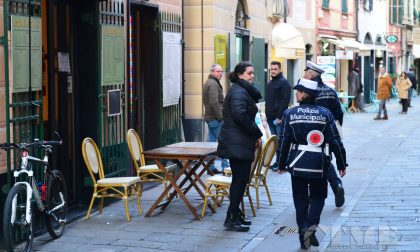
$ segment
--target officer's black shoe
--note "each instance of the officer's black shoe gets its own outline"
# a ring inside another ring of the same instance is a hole
[[[317,246],[319,246],[319,242],[316,237],[314,232],[310,237],[310,244],[313,246],[319,247]]]
[[[249,226],[245,225],[242,224],[240,220],[241,213],[235,213],[231,214],[229,211],[227,214],[227,217],[224,223],[224,227],[229,231],[246,232],[250,230]]]
[[[344,189],[342,185],[340,184],[338,184],[336,188],[334,194],[335,192],[335,203],[336,207],[340,207],[344,205],[345,200],[344,193]]]
[[[304,229],[302,229],[299,233],[299,237],[300,245],[301,249],[306,249],[310,248],[311,244],[310,239],[310,235],[309,230],[308,232],[306,228]]]

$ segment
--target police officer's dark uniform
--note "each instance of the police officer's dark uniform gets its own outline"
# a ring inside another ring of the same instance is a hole
[[[317,94],[317,83],[306,79],[301,79],[293,89],[303,91],[308,97],[304,98],[300,101],[300,105],[287,110],[283,115],[279,138],[280,154],[279,167],[280,173],[284,173],[286,170],[291,173],[293,196],[296,213],[296,219],[299,230],[299,237],[301,244],[301,248],[307,249],[311,245],[318,246],[319,244],[315,236],[316,227],[319,223],[321,214],[327,194],[327,173],[331,163],[330,150],[335,154],[338,169],[342,170],[346,169],[346,153],[342,143],[332,115],[330,111],[322,107],[315,104],[315,98]]]
[[[344,115],[336,91],[325,84],[322,80],[320,75],[311,79],[312,81],[316,81],[318,84],[318,94],[316,100],[316,105],[318,105],[328,109],[332,114],[334,118],[340,125],[336,125],[341,128],[343,121],[343,117]],[[329,171],[327,178],[335,195],[335,203],[337,207],[341,207],[344,203],[345,200],[344,195],[344,190],[341,179],[337,175],[335,171],[335,167],[333,165]],[[317,65],[311,62],[312,61],[307,61],[307,67],[305,71],[309,69],[321,74],[325,71]],[[341,132],[341,129],[338,131]]]

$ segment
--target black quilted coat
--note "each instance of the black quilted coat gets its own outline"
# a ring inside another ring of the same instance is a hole
[[[219,143],[217,153],[220,157],[248,161],[253,161],[256,140],[260,138],[262,134],[255,122],[255,117],[258,110],[256,104],[261,97],[262,99],[260,92],[248,82],[244,80],[239,80],[231,86],[225,98],[223,109],[223,118],[224,120],[218,140]]]

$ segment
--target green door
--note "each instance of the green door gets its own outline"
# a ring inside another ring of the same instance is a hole
[[[98,107],[98,137],[97,142],[101,152],[106,177],[125,176],[130,173],[129,166],[129,154],[125,138],[127,129],[126,124],[126,93],[125,72],[126,52],[124,18],[124,2],[108,1],[99,2],[99,59]]]

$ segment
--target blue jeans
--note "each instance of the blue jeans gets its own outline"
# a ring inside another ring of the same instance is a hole
[[[222,124],[224,122],[217,120],[207,121],[208,127],[208,142],[216,142],[220,133]]]
[[[208,129],[208,142],[217,142],[221,129],[223,122],[218,120],[207,121]],[[228,159],[221,159],[222,164],[222,168],[225,168],[230,166],[228,161],[226,160]],[[210,167],[211,170],[216,169],[213,163]]]
[[[274,135],[279,136],[280,130],[280,125],[274,125],[273,120],[274,122],[274,119],[272,120],[267,119],[267,122],[269,126],[271,134]],[[276,151],[276,160],[273,166],[277,166],[278,165],[278,161],[280,156],[280,146],[279,147]]]
[[[408,93],[408,99],[411,99],[412,98],[413,88],[409,88]]]
[[[335,170],[335,166],[332,164],[331,164],[328,170],[327,175],[327,179],[330,184],[331,187],[335,194],[335,189],[337,188],[338,184],[342,184],[342,182],[340,178],[338,176]]]

